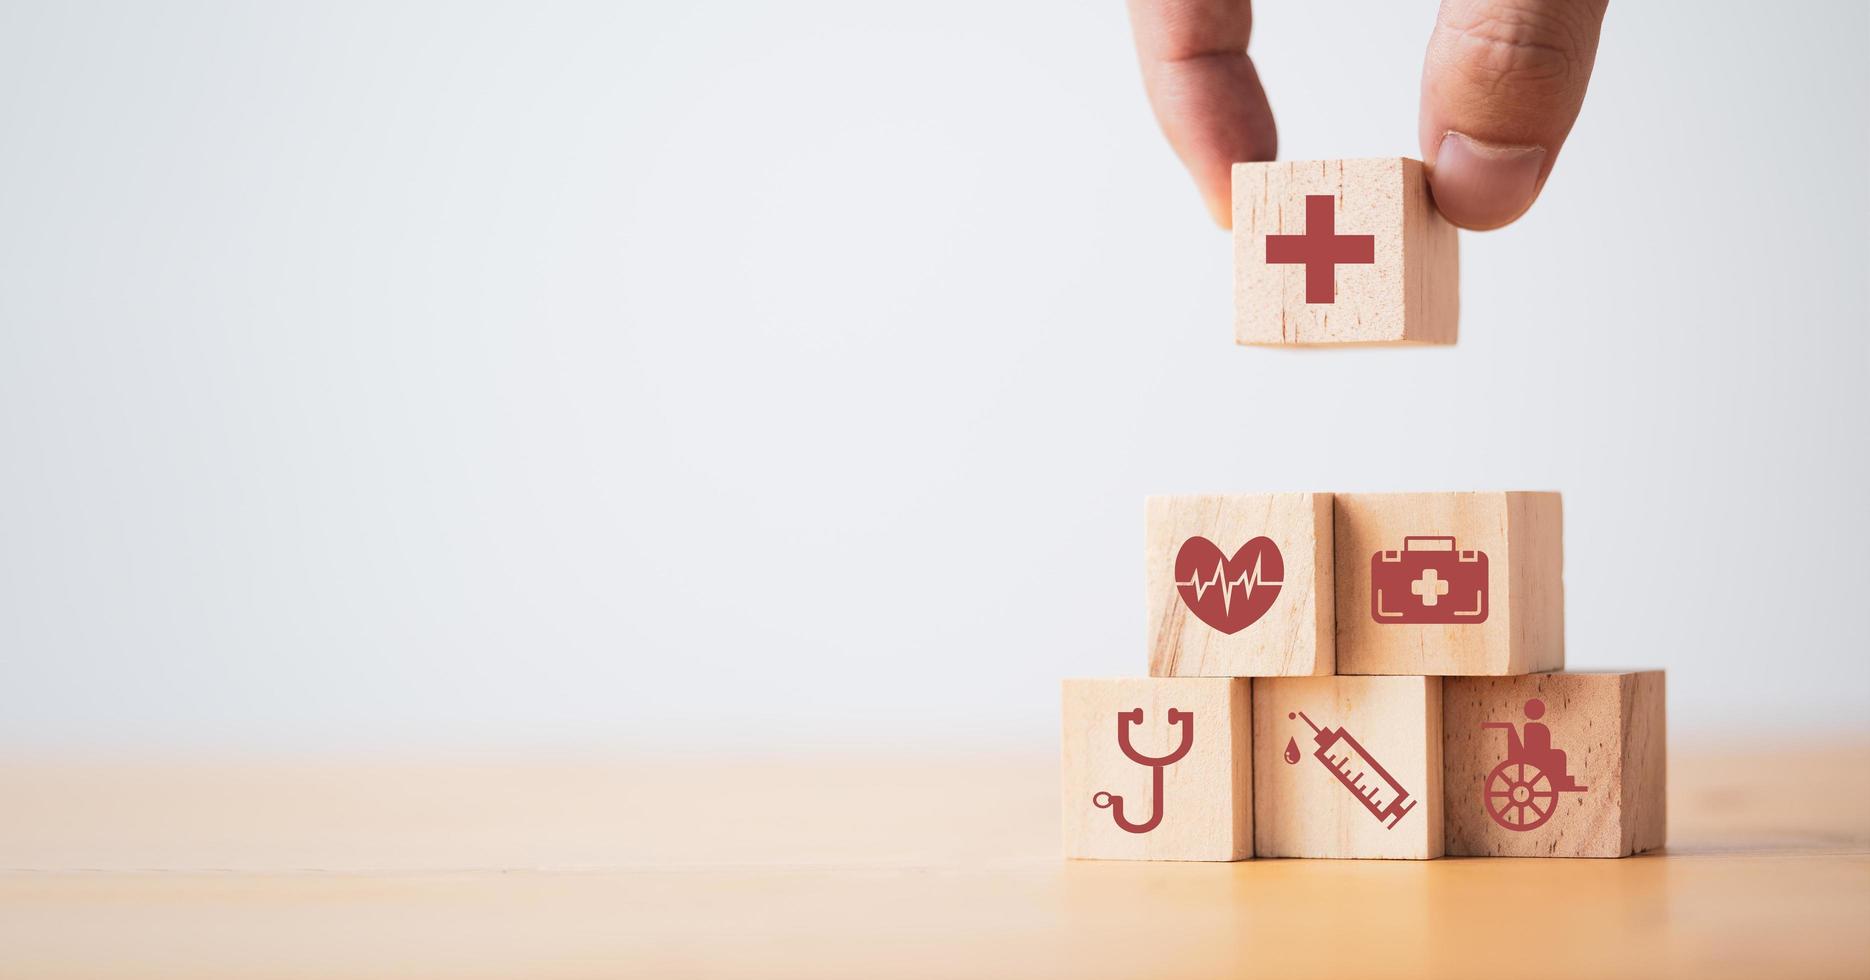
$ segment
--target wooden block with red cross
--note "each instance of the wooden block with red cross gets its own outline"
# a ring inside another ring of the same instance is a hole
[[[1252,694],[1255,856],[1270,857],[1430,859],[1443,855],[1442,677],[1332,676],[1254,679]]]
[[[1515,675],[1564,667],[1561,495],[1547,492],[1482,492],[1470,493],[1334,494],[1334,543],[1336,554],[1336,670],[1346,674],[1460,675]]]
[[[1266,676],[1331,674],[1335,668],[1332,495],[1325,493],[1157,495],[1147,499],[1145,552],[1150,673],[1155,676]]]
[[[1404,158],[1234,164],[1232,175],[1237,343],[1249,345],[1453,344],[1458,336],[1458,257],[1456,229],[1434,208],[1421,162]]]
[[[1067,679],[1063,684],[1062,729],[1063,823],[1065,856],[1075,858],[1232,861],[1251,857],[1253,840],[1251,732],[1249,681],[1230,678]]]
[[[1662,671],[1620,672],[1535,673],[1523,676],[1445,678],[1443,692],[1443,780],[1447,854],[1467,856],[1621,857],[1664,846],[1666,828],[1666,768],[1665,679]]]

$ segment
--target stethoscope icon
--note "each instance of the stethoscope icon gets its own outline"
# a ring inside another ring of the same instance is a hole
[[[1144,713],[1141,708],[1118,713],[1118,744],[1124,754],[1135,763],[1152,768],[1152,816],[1144,823],[1132,823],[1124,817],[1123,797],[1104,791],[1093,794],[1094,807],[1112,809],[1114,820],[1121,829],[1136,834],[1146,833],[1158,826],[1163,817],[1164,769],[1183,758],[1192,747],[1192,713],[1172,708],[1168,710],[1168,725],[1180,728],[1180,744],[1174,751],[1160,758],[1146,756],[1134,749],[1130,739],[1130,727],[1143,723]]]

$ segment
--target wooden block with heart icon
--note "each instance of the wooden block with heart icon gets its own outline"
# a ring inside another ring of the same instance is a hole
[[[1444,679],[1444,775],[1447,854],[1464,856],[1621,857],[1661,847],[1665,843],[1666,801],[1665,677],[1662,670],[1546,673],[1509,677],[1465,677]]]
[[[1443,680],[1438,677],[1337,676],[1309,678],[1259,678],[1252,681],[1255,824],[1255,856],[1273,857],[1430,859],[1443,855]]]
[[[1237,163],[1232,171],[1237,343],[1251,345],[1450,344],[1456,342],[1458,315],[1458,246],[1456,229],[1434,208],[1422,162],[1404,158]]]
[[[1549,492],[1474,492],[1460,493],[1336,494],[1334,500],[1337,671],[1349,674],[1512,675],[1564,668],[1564,617],[1561,497]]]
[[[1117,678],[1065,680],[1062,693],[1063,824],[1066,857],[1080,858],[1231,861],[1252,856],[1252,761],[1249,749],[1251,696],[1247,680],[1227,678]]]
[[[1150,675],[1159,676],[1239,676],[1327,675],[1336,670],[1332,495],[1327,493],[1156,495],[1146,502],[1146,569]]]

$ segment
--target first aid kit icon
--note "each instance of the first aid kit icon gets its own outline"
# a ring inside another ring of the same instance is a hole
[[[1483,551],[1458,549],[1454,536],[1406,536],[1401,550],[1378,551],[1371,559],[1371,613],[1378,623],[1417,624],[1467,624],[1484,622],[1488,613],[1488,557]]]

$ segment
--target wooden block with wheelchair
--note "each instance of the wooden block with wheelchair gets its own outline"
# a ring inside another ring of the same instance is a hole
[[[1445,820],[1449,855],[1541,857],[1621,857],[1662,847],[1665,836],[1666,737],[1663,671],[1585,671],[1502,677],[1447,677],[1443,690]]]

